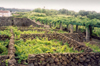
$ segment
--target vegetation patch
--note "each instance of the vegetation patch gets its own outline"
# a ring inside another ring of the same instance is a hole
[[[91,45],[90,43],[86,43],[86,46],[90,47],[93,51],[94,52],[100,52],[100,47],[95,45]]]
[[[7,49],[9,42],[9,40],[7,39],[4,41],[0,41],[0,55],[7,55],[8,53],[8,49]]]
[[[20,35],[23,34],[41,34],[45,33],[45,31],[41,31],[41,32],[36,30],[34,31],[29,30],[27,31],[22,31],[18,30],[18,27],[11,27],[13,30],[15,37],[20,38]]]
[[[48,53],[78,53],[78,51],[74,50],[73,51],[73,46],[71,49],[66,42],[64,45],[61,41],[60,41],[53,39],[55,40],[50,40],[49,42],[48,38],[39,38],[41,39],[37,38],[32,40],[30,39],[31,40],[26,40],[26,41],[25,43],[22,39],[18,40],[15,41],[16,54],[17,56],[15,57],[20,59],[18,60],[20,64],[21,60],[26,60],[27,59],[29,54],[35,54]]]
[[[10,37],[11,37],[11,33],[10,30],[3,30],[5,31],[0,31],[0,35],[6,35]]]

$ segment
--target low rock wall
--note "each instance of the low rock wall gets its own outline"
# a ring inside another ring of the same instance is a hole
[[[39,54],[35,55],[33,54],[34,55],[29,55],[28,60],[28,66],[100,66],[100,53],[79,53],[75,54],[77,53],[74,53],[70,54],[72,53],[69,53],[65,54]]]
[[[10,66],[15,66],[16,65],[15,54],[15,50],[14,43],[14,39],[13,30],[11,29],[12,36],[11,36],[8,49],[8,53],[9,57],[8,64]]]
[[[31,26],[29,25],[37,26],[40,27],[38,26],[42,27],[42,26],[37,24],[31,20],[27,18],[20,18],[8,17],[0,17],[0,26],[14,26],[12,25],[17,26]]]
[[[65,36],[70,37],[70,38],[75,40],[79,42],[81,42],[85,41],[85,35],[82,33],[67,33],[69,34],[65,33],[64,34]]]

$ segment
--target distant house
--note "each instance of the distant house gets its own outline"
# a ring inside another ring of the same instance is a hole
[[[0,17],[10,17],[11,16],[11,12],[10,11],[6,11],[0,10]]]

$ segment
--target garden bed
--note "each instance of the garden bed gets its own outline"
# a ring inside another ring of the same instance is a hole
[[[4,35],[0,35],[0,55],[7,55],[8,53],[8,47],[10,38],[9,37]]]
[[[64,44],[60,41],[54,39],[49,41],[48,38],[44,37],[46,38],[40,38],[42,39],[38,38],[32,40],[30,39],[25,41],[21,39],[20,40],[16,40],[15,43],[16,52],[15,55],[16,53],[16,58],[20,59],[17,61],[20,63],[24,63],[20,61],[24,60],[22,61],[26,62],[24,61],[28,59],[28,55],[31,54],[36,54],[49,53],[53,53],[51,54],[56,53],[77,53],[80,51],[74,50],[73,51],[73,47],[70,48],[67,43],[64,43]],[[82,52],[81,50],[80,52]]]
[[[66,43],[66,41],[69,45],[69,47],[73,47],[74,49],[75,50],[87,52],[91,52],[92,50],[92,49],[77,41],[68,37],[67,37],[64,35],[56,33],[52,33],[54,34],[22,34],[21,37],[25,42],[27,38],[28,39],[35,39],[37,37],[42,37],[40,38],[47,37],[48,37],[48,40],[52,40],[54,39],[64,42],[62,43]]]
[[[42,32],[37,29],[33,30],[31,27],[32,30],[23,30],[22,31],[17,28],[19,27],[9,27],[7,28],[12,30],[9,33],[9,30],[0,31],[1,32],[0,39],[1,37],[0,42],[1,46],[5,46],[7,48],[8,52],[9,53],[2,53],[3,56],[0,56],[0,66],[12,65],[19,66],[100,66],[100,52],[100,48],[97,48],[97,46],[92,46],[88,43],[86,43],[86,45],[79,42],[83,42],[84,39],[84,35],[82,34],[71,34],[65,33],[61,31],[58,31],[58,34],[57,31],[49,30],[48,29],[47,34],[45,31],[47,30],[42,31]],[[27,27],[25,28],[27,29]],[[39,30],[41,30],[40,28]],[[10,43],[9,41],[10,39]],[[99,53],[97,53],[98,51]]]
[[[5,35],[0,35],[0,66],[7,66],[8,64],[8,60],[9,58],[8,53],[8,49],[9,47],[8,46],[10,41],[10,37]]]

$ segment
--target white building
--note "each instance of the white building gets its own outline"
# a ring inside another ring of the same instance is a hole
[[[11,16],[11,12],[10,11],[6,11],[0,10],[0,17],[10,17]]]

